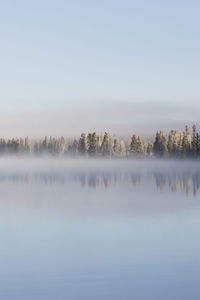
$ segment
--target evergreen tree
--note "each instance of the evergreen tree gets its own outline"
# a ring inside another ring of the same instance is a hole
[[[105,132],[101,146],[101,154],[104,156],[111,156],[113,153],[112,149],[112,145],[110,137],[108,133],[106,132]]]
[[[59,141],[60,153],[64,154],[66,149],[66,142],[64,137],[62,136]]]
[[[138,156],[141,156],[139,157],[143,156],[144,152],[144,148],[140,138],[138,135],[137,142],[137,150]]]
[[[163,132],[161,131],[159,132],[157,132],[156,135],[155,141],[153,146],[153,150],[156,156],[161,157],[166,157],[168,154],[166,139]]]
[[[33,153],[37,155],[38,153],[39,155],[40,151],[39,142],[37,141],[35,141],[33,147]]]
[[[193,157],[196,157],[197,151],[197,136],[196,129],[196,125],[194,124],[192,128],[193,129],[192,140],[192,153]]]
[[[45,136],[44,140],[43,140],[41,145],[40,148],[42,152],[46,152],[48,149],[48,138],[49,137]]]
[[[89,156],[95,156],[97,152],[98,137],[97,136],[96,132],[92,132],[94,133],[88,135],[88,152]]]
[[[71,149],[73,154],[77,154],[78,150],[78,143],[76,139],[74,139],[72,146],[72,148]]]
[[[30,145],[29,139],[30,138],[26,137],[24,143],[24,148],[26,153],[30,153],[31,148]]]
[[[121,140],[120,143],[120,155],[122,156],[126,156],[126,146],[123,140]]]
[[[189,157],[191,153],[191,139],[189,126],[186,125],[185,127],[185,131],[183,133],[182,145],[182,149],[183,157],[186,158],[184,157]]]
[[[151,157],[153,154],[153,144],[152,143],[148,143],[146,150],[147,155]]]
[[[199,158],[200,154],[200,137],[198,131],[196,134],[196,154]]]
[[[7,148],[7,144],[5,140],[6,139],[1,138],[0,141],[0,153],[3,154],[6,152]]]
[[[177,130],[171,130],[168,136],[167,147],[168,151],[168,155],[171,156],[179,156],[181,152],[181,145],[182,139],[181,132]]]
[[[49,140],[48,141],[46,147],[46,151],[47,149],[48,153],[53,154],[55,150],[54,147],[54,141],[52,137],[50,136]]]
[[[113,154],[116,156],[120,156],[121,154],[121,146],[119,141],[118,138],[115,138],[114,141],[113,150]]]
[[[79,153],[82,153],[80,154],[85,155],[87,152],[87,139],[85,133],[82,133],[80,139],[79,138],[78,149]]]
[[[142,156],[144,152],[143,151],[143,146],[139,136],[136,136],[135,133],[132,137],[131,142],[129,148],[129,152],[130,156],[140,157]]]

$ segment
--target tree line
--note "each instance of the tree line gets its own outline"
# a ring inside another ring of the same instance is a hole
[[[139,135],[133,134],[131,138],[127,139],[119,138],[115,136],[111,136],[107,131],[104,135],[99,135],[95,132],[86,134],[82,133],[79,139],[69,139],[62,137],[45,137],[44,139],[36,140],[29,139],[28,137],[24,138],[16,138],[8,139],[0,138],[0,154],[30,154],[39,155],[43,154],[60,155],[80,156],[89,157],[131,157],[135,158],[152,157],[156,157],[165,158],[169,157],[182,158],[196,158],[200,157],[200,136],[196,129],[196,125],[193,125],[192,132],[189,126],[185,126],[185,130],[181,132],[178,130],[171,130],[167,136],[162,130],[157,132],[154,141],[149,143],[143,142]]]

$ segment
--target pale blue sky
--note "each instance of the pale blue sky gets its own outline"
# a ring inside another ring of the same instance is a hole
[[[200,58],[200,1],[171,0],[167,1],[145,0],[135,1],[131,0],[67,1],[56,0],[12,1],[0,1],[0,35],[1,39],[0,64],[0,78],[1,86],[0,91],[1,113],[15,114],[27,112],[34,112],[38,110],[48,111],[54,109],[60,111],[73,109],[75,119],[76,109],[80,111],[83,106],[96,109],[113,105],[119,107],[132,104],[157,102],[171,105],[179,103],[184,106],[188,103],[192,105],[195,110],[200,108]],[[188,120],[192,120],[192,115],[188,115]],[[111,124],[106,126],[112,129]]]

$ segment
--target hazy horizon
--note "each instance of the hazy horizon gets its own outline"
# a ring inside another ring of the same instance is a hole
[[[7,112],[3,111],[0,112],[0,136],[5,138],[12,137],[29,136],[33,138],[37,138],[46,136],[59,136],[74,137],[79,136],[83,132],[91,132],[95,131],[102,135],[106,130],[111,134],[116,134],[120,136],[128,137],[135,133],[140,135],[145,138],[149,137],[151,138],[155,136],[157,130],[162,130],[167,134],[172,129],[183,131],[185,125],[193,125],[194,123],[199,127],[198,117],[200,112],[198,105],[187,105],[177,103],[173,105],[167,103],[163,104],[155,101],[150,102],[133,102],[99,103],[94,105],[89,103],[83,105],[71,104],[66,104],[61,108],[55,104],[47,107],[43,106],[37,109],[23,109],[16,111],[11,109]]]

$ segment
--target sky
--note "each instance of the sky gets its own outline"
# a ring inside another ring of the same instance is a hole
[[[198,115],[200,115],[200,61],[199,57],[200,49],[200,2],[195,0],[187,1],[172,0],[166,1],[150,0],[103,0],[99,1],[35,0],[27,1],[23,0],[13,1],[0,1],[0,84],[0,132],[0,136],[30,135],[34,136],[43,135],[76,135],[83,131],[96,130],[100,132],[107,130],[113,133],[130,134],[136,131],[140,134],[151,134],[159,128],[166,130],[172,127],[182,129],[186,123],[198,122]]]

